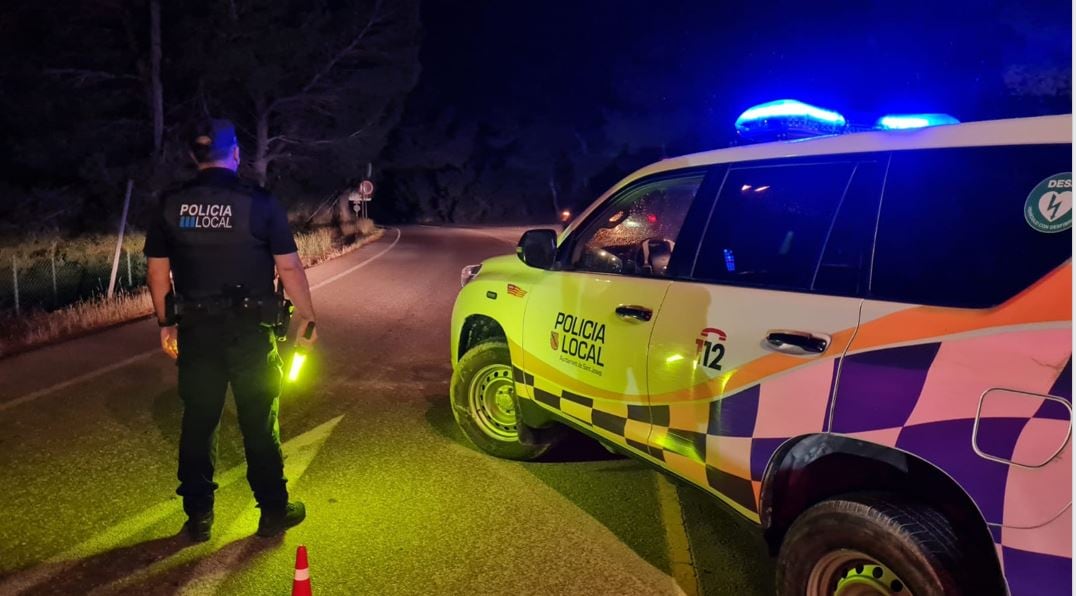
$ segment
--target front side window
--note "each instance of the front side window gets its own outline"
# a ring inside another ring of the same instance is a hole
[[[644,182],[623,191],[595,216],[574,242],[570,269],[581,271],[659,277],[667,276],[669,263],[676,248],[676,241],[691,203],[704,178],[703,172]]]
[[[847,189],[855,164],[850,162],[734,167],[729,170],[712,213],[695,266],[694,277],[701,280],[791,290],[810,290],[838,208]]]

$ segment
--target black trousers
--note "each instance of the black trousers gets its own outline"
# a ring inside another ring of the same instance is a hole
[[[288,501],[279,436],[278,409],[282,376],[281,361],[271,329],[252,321],[226,315],[202,317],[179,325],[178,390],[184,406],[179,451],[178,479],[180,483],[177,493],[183,497],[185,511],[189,514],[212,510],[215,489],[219,486],[214,481],[217,456],[218,430],[228,386],[232,388],[247,461],[247,478],[261,509],[282,509]]]

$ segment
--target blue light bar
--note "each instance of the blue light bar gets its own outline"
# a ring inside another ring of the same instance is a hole
[[[927,113],[925,114],[896,114],[884,116],[877,121],[876,128],[886,130],[900,130],[921,128],[944,125],[959,124],[959,120],[947,114],[935,113]]]
[[[735,121],[736,130],[741,136],[755,140],[769,140],[808,137],[824,134],[833,134],[843,132],[846,126],[846,120],[840,113],[821,108],[792,99],[782,99],[753,106],[742,113]]]
[[[824,109],[792,99],[783,99],[756,105],[743,112],[735,121],[738,128],[749,122],[777,118],[798,118],[821,121],[830,124],[841,126],[845,125],[845,118],[839,113]]]

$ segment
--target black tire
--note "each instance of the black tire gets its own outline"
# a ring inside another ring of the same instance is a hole
[[[888,586],[891,594],[942,595],[963,595],[961,576],[969,571],[952,526],[942,514],[928,506],[885,496],[860,494],[844,496],[824,501],[808,509],[795,520],[782,543],[777,564],[777,594],[784,596],[833,594],[838,582],[855,578]],[[864,562],[858,565],[853,562],[843,562],[846,557]]]
[[[518,415],[514,409],[514,387],[510,354],[507,344],[502,341],[487,341],[473,347],[461,358],[453,373],[450,390],[452,411],[457,424],[466,436],[481,450],[501,458],[526,461],[538,459],[556,444],[560,434],[556,428],[541,430],[535,429],[528,433],[528,442],[520,441],[518,430]],[[503,392],[509,389],[512,393],[513,403],[510,416],[507,408],[484,407],[486,400],[475,397],[475,392],[486,396],[491,391],[498,393],[500,401],[505,401]],[[512,424],[507,424],[509,416]]]

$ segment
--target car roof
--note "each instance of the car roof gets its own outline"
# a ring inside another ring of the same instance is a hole
[[[1060,144],[1072,142],[1072,115],[1058,115],[976,122],[903,130],[863,132],[739,146],[709,151],[666,159],[643,168],[628,178],[633,179],[657,172],[693,166],[708,165],[754,160],[808,156],[940,148],[1037,144]]]
[[[584,211],[565,232],[569,231],[614,192],[638,179],[655,174],[686,168],[756,160],[923,149],[1040,144],[1072,144],[1072,114],[972,122],[907,130],[873,131],[731,147],[670,158],[645,166],[626,177],[605,193]]]

